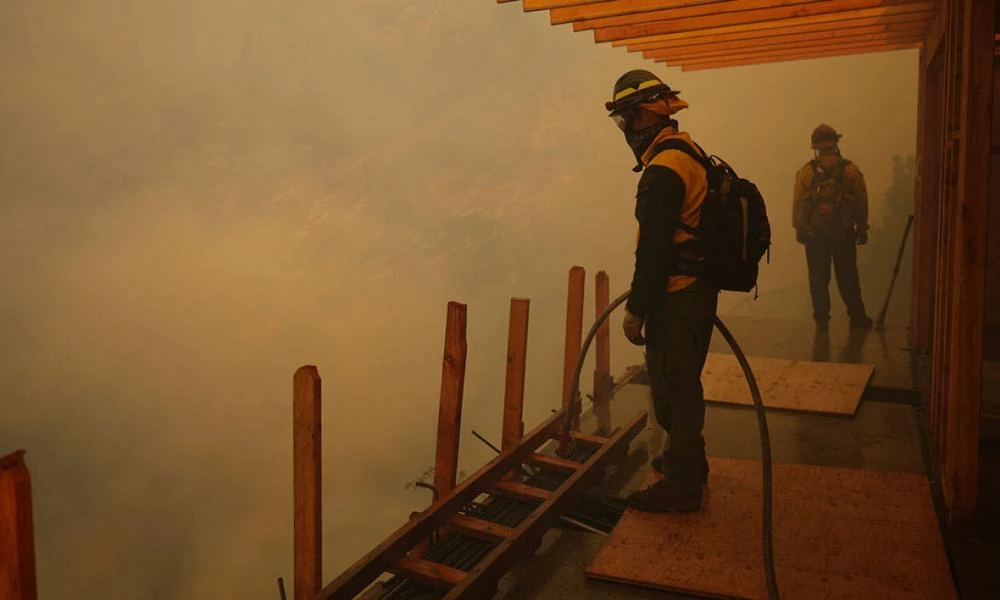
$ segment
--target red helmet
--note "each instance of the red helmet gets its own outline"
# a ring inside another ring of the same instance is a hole
[[[841,135],[837,133],[835,129],[828,125],[821,124],[813,130],[811,137],[812,148],[818,150],[829,149],[837,146]]]

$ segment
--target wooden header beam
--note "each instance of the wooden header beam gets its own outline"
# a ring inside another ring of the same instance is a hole
[[[748,66],[760,64],[819,58],[829,58],[843,56],[919,48],[922,42],[914,42],[906,44],[899,44],[887,46],[881,45],[873,47],[843,48],[826,51],[803,51],[787,55],[780,55],[748,56],[736,58],[722,58],[712,61],[693,62],[681,65],[683,71],[691,71],[741,66]],[[656,62],[667,62],[662,59]]]
[[[877,23],[880,19],[886,22],[894,15],[921,13],[931,14],[935,2],[928,0],[920,2],[844,11],[754,22],[746,22],[740,19],[726,18],[733,23],[727,24],[709,19],[701,19],[699,23],[682,22],[679,27],[676,23],[666,23],[661,27],[664,31],[656,32],[658,27],[651,26],[636,26],[629,28],[614,28],[595,31],[595,42],[611,41],[613,46],[635,44],[705,36],[713,36],[738,32],[761,32],[803,25],[831,24],[835,27],[842,26],[845,22],[858,19],[873,18]]]
[[[850,33],[818,37],[814,34],[785,37],[774,40],[743,40],[719,44],[706,44],[682,48],[662,49],[643,52],[644,58],[655,60],[664,59],[669,62],[694,56],[733,55],[750,51],[769,51],[796,48],[801,49],[816,49],[833,48],[852,43],[866,42],[894,43],[902,40],[907,41],[923,39],[923,25],[915,24],[910,29],[894,32],[858,34]]]
[[[931,2],[904,0],[887,4],[887,0],[843,0],[839,2],[829,2],[744,11],[635,25],[597,29],[594,33],[596,43],[627,39],[643,39],[661,35],[703,29],[719,29],[732,26],[746,29],[761,28],[774,28],[783,24],[838,21],[853,17],[871,16],[926,11],[933,7]]]
[[[912,23],[918,23],[926,27],[930,15],[930,11],[923,13],[907,13],[887,16],[882,18],[870,17],[833,22],[814,23],[769,29],[754,29],[724,33],[699,31],[683,34],[669,35],[657,41],[628,44],[627,49],[631,52],[657,49],[662,48],[716,43],[741,40],[763,40],[785,36],[811,33],[815,34],[848,31],[856,31],[872,27],[891,27],[906,26]],[[612,46],[625,45],[620,42],[612,42]]]

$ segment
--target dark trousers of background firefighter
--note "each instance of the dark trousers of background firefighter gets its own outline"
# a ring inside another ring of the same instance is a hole
[[[701,373],[706,360],[713,329],[719,292],[708,282],[700,279],[685,289],[668,294],[655,304],[647,318],[645,326],[647,367],[649,375],[655,415],[659,424],[669,435],[669,448],[664,454],[664,473],[667,480],[680,486],[700,486],[701,470],[705,455],[705,446],[702,434],[705,418],[705,404],[701,379]]]
[[[835,273],[838,291],[847,308],[848,315],[852,321],[863,321],[867,316],[861,293],[857,261],[857,250],[856,241],[852,238],[844,239],[811,239],[805,242],[805,246],[814,319],[819,323],[827,323],[830,318],[831,302],[829,288],[831,276],[831,263]]]

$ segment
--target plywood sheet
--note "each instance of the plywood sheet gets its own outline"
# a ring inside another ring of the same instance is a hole
[[[765,407],[823,414],[853,415],[856,411],[862,395],[874,372],[874,365],[866,364],[800,361],[765,357],[748,357],[749,364],[759,387]],[[733,354],[709,353],[702,376],[705,397],[707,401],[728,404],[753,405],[749,388],[737,359]]]
[[[925,475],[803,465],[775,464],[774,469],[774,547],[779,591],[782,598],[821,600],[901,599],[951,600],[957,598]],[[588,577],[713,598],[767,599],[762,553],[761,494],[761,462],[752,460],[710,458],[711,472],[702,512],[691,515],[653,514],[628,510],[586,570]],[[659,475],[650,470],[645,483],[655,481]]]

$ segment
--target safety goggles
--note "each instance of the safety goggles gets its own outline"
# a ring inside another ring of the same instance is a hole
[[[608,109],[613,111],[609,116],[615,123],[620,130],[626,131],[629,126],[634,119],[636,111],[640,105],[654,103],[664,98],[664,94],[657,92],[638,100],[632,101],[629,106],[616,110],[613,107],[613,103],[605,103]]]

